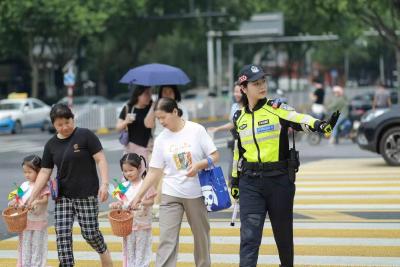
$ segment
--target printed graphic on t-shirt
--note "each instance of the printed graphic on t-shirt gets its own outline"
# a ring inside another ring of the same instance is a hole
[[[74,150],[74,152],[80,152],[79,145],[78,144],[74,144],[73,146]]]
[[[175,164],[176,169],[179,170],[184,170],[188,168],[192,163],[192,156],[190,151],[191,145],[186,142],[182,142],[184,143],[176,144],[171,144],[169,147],[169,151],[172,155],[173,160]]]
[[[173,156],[176,168],[179,170],[183,170],[188,168],[192,163],[192,157],[190,152],[182,152],[178,153],[173,155]]]

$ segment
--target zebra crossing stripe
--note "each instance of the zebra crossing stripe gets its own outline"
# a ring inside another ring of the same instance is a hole
[[[296,255],[295,258],[296,266],[302,266],[302,265],[311,267],[314,266],[330,266],[332,267],[339,266],[400,266],[400,258],[395,256],[393,257],[382,257],[360,256],[310,256]],[[75,266],[90,267],[100,266],[98,253],[92,252],[78,251],[74,253],[76,260]],[[239,255],[219,254],[211,254],[211,258],[212,266],[238,266],[239,260]],[[180,253],[178,257],[178,267],[190,266],[193,267],[194,258],[192,252],[188,253]],[[276,255],[259,255],[258,261],[261,263],[256,266],[271,266],[267,264],[279,264],[279,257]],[[0,251],[0,259],[7,255],[7,259],[2,263],[1,267],[11,266],[15,266],[15,260],[10,260],[9,257],[16,257],[17,251]],[[113,252],[111,255],[115,264],[114,266],[121,266],[122,252]],[[49,263],[53,266],[57,266],[57,255],[56,251],[49,251],[48,254]],[[153,253],[153,259],[155,256]]]
[[[365,238],[343,237],[337,237],[333,238],[329,237],[294,237],[294,245],[312,245],[319,244],[325,246],[338,246],[342,245],[347,246],[400,246],[400,239],[394,238]],[[240,236],[210,236],[212,245],[233,244],[240,244]],[[0,243],[0,248],[5,250],[15,248],[17,244],[18,238],[14,237]],[[105,235],[104,237],[107,242],[121,242],[121,238],[113,235]],[[263,237],[261,244],[266,245],[275,243],[273,236]],[[180,242],[185,243],[193,243],[193,236],[180,236]],[[86,242],[81,235],[76,235],[74,238],[74,242]],[[56,242],[56,235],[49,235],[48,242]],[[159,243],[159,236],[153,236],[153,242]]]
[[[354,245],[347,246],[341,245],[337,246],[329,245],[295,245],[295,255],[300,256],[345,256],[358,257],[365,256],[367,251],[369,257],[395,257],[400,255],[400,248],[397,246],[352,246]],[[232,255],[239,255],[239,243],[237,244],[211,244],[211,254]],[[260,255],[279,255],[275,244],[271,245],[260,245]],[[180,242],[179,247],[179,254],[191,254],[194,250],[194,243],[186,243]],[[74,242],[73,248],[74,252],[81,252],[90,251],[93,249],[85,242]],[[122,240],[119,242],[108,242],[107,246],[111,253],[117,253],[122,251]],[[56,252],[56,246],[55,242],[49,242],[48,250]],[[153,242],[152,248],[154,253],[157,249],[158,243]],[[0,257],[5,256],[1,254],[10,250],[1,250]],[[16,248],[15,246],[10,248],[11,251]]]
[[[373,224],[365,223],[362,224],[358,223],[308,223],[298,224],[294,223],[294,232],[296,237],[354,237],[377,238],[381,237],[388,238],[400,238],[399,223],[371,223]],[[239,227],[229,228],[228,222],[212,222],[211,225],[210,236],[240,236],[240,231]],[[269,223],[264,227],[263,234],[264,237],[272,237],[272,230]],[[188,226],[182,228],[180,232],[180,236],[192,236],[192,232]],[[104,224],[101,228],[101,230],[104,235],[112,235],[112,231],[110,227]],[[159,227],[153,227],[152,232],[154,237],[159,235]],[[73,227],[73,235],[80,235],[80,227]],[[55,233],[54,228],[52,227],[48,229],[49,236]],[[218,223],[224,226],[220,229],[214,225]]]

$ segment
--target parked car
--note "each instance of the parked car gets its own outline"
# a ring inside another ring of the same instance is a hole
[[[25,98],[21,99],[8,99],[0,100],[0,132],[10,133],[14,134],[18,134],[22,132],[26,128],[38,128],[44,131],[48,130],[49,126],[49,121],[48,119],[50,110],[50,106],[49,106],[40,100],[35,98]]]
[[[400,105],[395,105],[388,109],[379,109],[367,112],[361,119],[361,123],[357,135],[357,142],[360,148],[374,152],[382,155],[382,156],[388,165],[396,166],[400,166]]]

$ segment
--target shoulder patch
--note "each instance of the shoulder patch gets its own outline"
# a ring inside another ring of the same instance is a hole
[[[242,110],[241,112],[241,110],[237,110],[234,114],[232,120],[235,125],[236,125],[237,120],[238,120],[241,115]]]
[[[234,113],[233,118],[236,119],[240,117],[241,113],[241,109],[238,110]]]

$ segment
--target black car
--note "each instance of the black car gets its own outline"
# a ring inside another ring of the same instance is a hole
[[[357,138],[357,142],[360,148],[374,152],[382,155],[382,156],[388,165],[396,166],[400,166],[400,105],[395,105],[388,109],[380,109],[368,112],[362,117],[360,126],[358,130]]]

